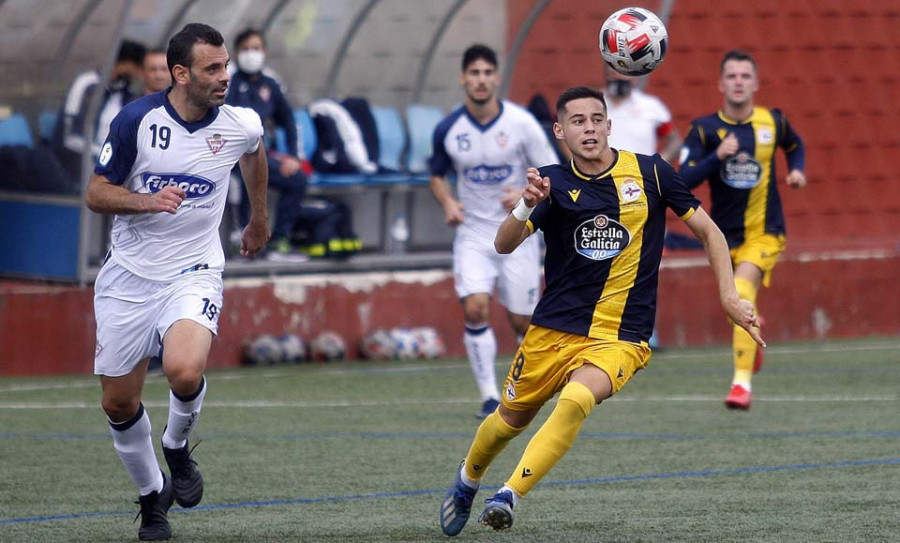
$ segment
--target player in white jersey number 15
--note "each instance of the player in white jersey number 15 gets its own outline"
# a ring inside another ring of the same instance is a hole
[[[265,246],[270,236],[266,211],[267,166],[260,119],[252,110],[224,105],[229,78],[226,68],[229,58],[221,33],[204,24],[188,24],[170,40],[166,54],[173,87],[130,103],[114,118],[86,194],[87,207],[98,213],[114,214],[110,252],[95,283],[96,348],[94,366],[102,387],[102,406],[109,420],[114,447],[139,492],[141,523],[138,535],[144,541],[168,540],[172,535],[167,513],[174,500],[184,507],[197,506],[203,495],[203,478],[190,452],[188,438],[197,421],[207,389],[204,371],[222,307],[224,255],[217,231],[224,209],[231,168],[239,162],[251,201],[251,218],[242,235],[242,253],[252,255]],[[150,357],[160,356],[170,389],[168,419],[161,446],[171,475],[161,473],[151,439],[151,424],[140,398]]]
[[[499,79],[497,57],[493,50],[483,45],[472,45],[463,54],[460,82],[466,93],[464,105],[453,112],[436,127],[433,140],[434,153],[430,163],[432,192],[444,209],[447,224],[456,228],[453,250],[455,290],[463,306],[465,324],[464,343],[481,396],[482,406],[479,417],[484,418],[496,409],[499,399],[494,366],[497,349],[496,339],[489,323],[489,300],[496,287],[499,301],[507,310],[508,321],[518,337],[524,336],[539,295],[541,276],[538,238],[532,238],[510,255],[499,255],[494,248],[493,240],[498,227],[519,199],[526,185],[526,167],[548,165],[557,161],[556,154],[536,119],[523,108],[498,98]],[[456,194],[455,198],[446,177],[456,171]]]

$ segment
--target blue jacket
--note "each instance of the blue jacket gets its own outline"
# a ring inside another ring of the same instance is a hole
[[[299,156],[298,141],[298,135],[292,109],[284,95],[278,82],[273,78],[263,74],[247,74],[238,70],[232,77],[226,98],[226,103],[235,106],[248,107],[257,112],[261,119],[265,132],[266,149],[273,149],[275,145],[274,130],[278,126],[284,130],[287,141],[288,153],[295,157]]]

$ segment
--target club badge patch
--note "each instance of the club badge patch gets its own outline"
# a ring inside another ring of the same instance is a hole
[[[206,138],[207,143],[210,150],[215,156],[222,148],[228,142],[220,134],[216,133],[213,136]]]

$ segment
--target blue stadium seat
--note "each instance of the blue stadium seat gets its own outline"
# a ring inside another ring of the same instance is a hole
[[[372,113],[375,120],[379,145],[379,156],[377,161],[380,166],[394,170],[402,170],[401,158],[406,145],[406,134],[400,114],[396,109],[387,107],[372,107]]]
[[[286,134],[284,129],[280,127],[275,127],[275,149],[278,153],[287,154],[288,150]]]
[[[54,136],[60,112],[52,110],[43,110],[39,115],[38,119],[39,135],[40,139],[46,141],[52,141]]]
[[[21,114],[13,114],[7,119],[0,121],[0,145],[23,145],[32,148],[34,144],[31,130],[25,117]]]
[[[409,172],[420,173],[428,171],[428,161],[432,153],[432,142],[433,132],[435,128],[443,118],[443,112],[439,107],[417,104],[406,107],[407,124],[410,142],[407,164]]]

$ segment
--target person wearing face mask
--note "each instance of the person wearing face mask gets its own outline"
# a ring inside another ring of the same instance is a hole
[[[609,139],[611,147],[649,155],[659,153],[668,163],[674,163],[677,159],[683,139],[672,123],[672,116],[667,107],[658,97],[644,93],[637,87],[635,78],[623,75],[605,65],[604,70],[606,85],[604,94],[607,101],[609,118],[612,122],[612,131]]]
[[[279,191],[279,198],[272,233],[272,241],[266,254],[267,259],[277,261],[303,261],[307,257],[294,250],[289,240],[290,233],[297,221],[306,192],[307,178],[301,168],[298,132],[291,107],[283,93],[280,83],[266,71],[266,48],[264,38],[261,32],[252,28],[240,32],[234,42],[238,69],[232,76],[226,99],[228,105],[251,108],[258,114],[264,126],[269,168],[269,188]],[[287,142],[287,153],[275,152],[275,128],[284,129]],[[241,227],[247,224],[249,209],[246,191],[240,183],[243,191],[240,208]],[[235,170],[235,174],[239,176],[240,172]]]
[[[57,146],[56,154],[73,179],[79,179],[81,168],[81,155],[88,148],[95,158],[108,134],[110,123],[122,108],[137,97],[131,88],[132,82],[140,78],[147,47],[134,41],[124,40],[121,44],[108,81],[101,87],[101,73],[99,69],[91,70],[78,75],[68,89],[54,137]],[[103,97],[93,122],[93,137],[89,140],[87,135],[89,124],[87,117],[93,94],[102,88]]]

